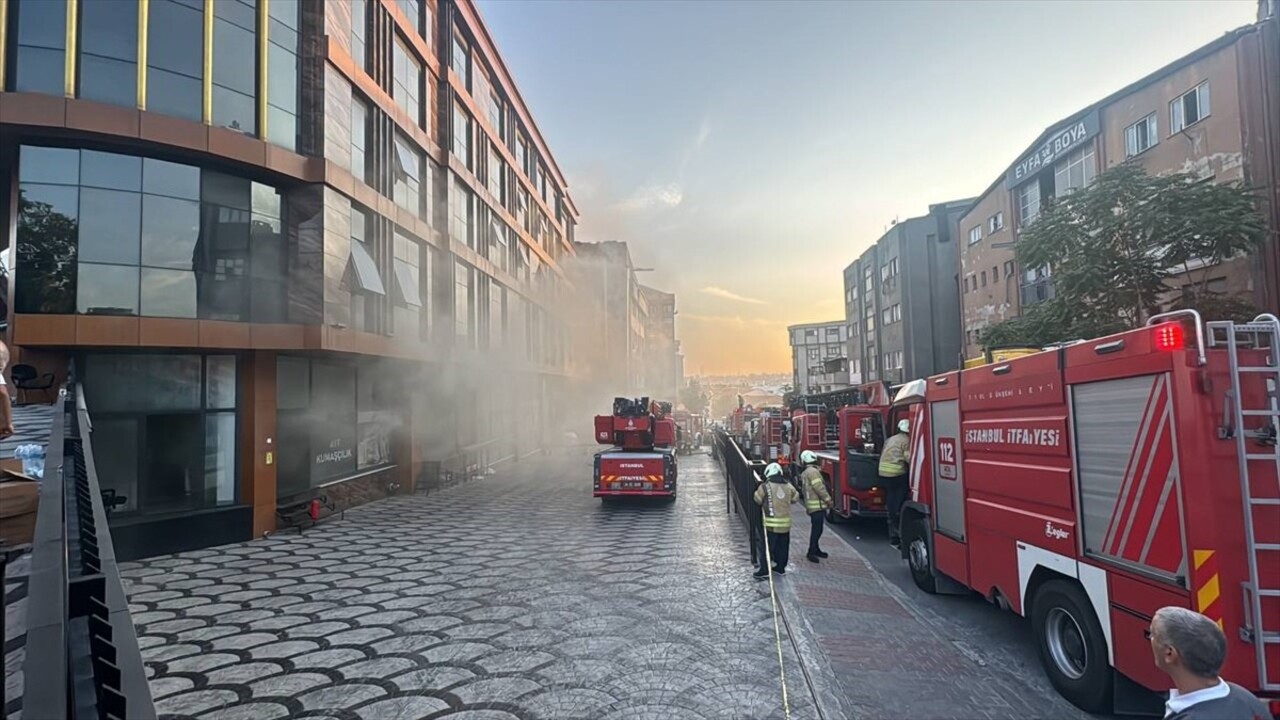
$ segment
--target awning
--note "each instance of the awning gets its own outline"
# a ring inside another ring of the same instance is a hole
[[[351,251],[350,264],[354,271],[354,276],[358,290],[379,295],[386,295],[385,288],[377,269],[376,264],[367,247],[362,242],[351,240]]]

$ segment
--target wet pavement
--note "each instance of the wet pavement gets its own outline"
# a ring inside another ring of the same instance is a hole
[[[395,498],[364,506],[306,532],[129,564],[123,571],[158,712],[167,717],[269,720],[286,717],[379,718],[676,718],[785,717],[769,585],[752,580],[745,532],[737,518],[726,514],[723,480],[708,455],[682,459],[680,497],[674,504],[630,503],[606,506],[590,496],[590,456],[548,459],[429,495]],[[790,638],[782,625],[782,648],[791,718],[846,717],[829,672],[799,665],[797,651],[812,653],[816,638]]]
[[[707,454],[682,459],[680,497],[675,503],[604,504],[590,496],[590,456],[547,458],[427,496],[399,497],[367,505],[305,532],[125,565],[123,570],[158,711],[165,717],[268,720],[293,716],[355,720],[451,717],[498,719],[573,718],[785,718],[778,652],[782,652],[790,718],[1087,718],[1046,689],[1038,667],[1011,663],[891,582],[835,532],[823,539],[831,559],[815,566],[804,559],[808,524],[797,522],[789,571],[775,583],[781,608],[777,643],[768,583],[752,580],[745,530],[737,516],[727,514],[724,481]]]

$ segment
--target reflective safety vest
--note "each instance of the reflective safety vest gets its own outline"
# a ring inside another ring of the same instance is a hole
[[[804,470],[800,477],[806,511],[811,514],[822,510],[832,505],[832,498],[827,488],[825,479],[822,473],[818,468],[811,466]]]
[[[878,469],[879,475],[883,477],[898,477],[906,474],[909,460],[909,436],[905,433],[897,433],[887,440],[881,454]]]
[[[765,528],[771,532],[778,533],[790,532],[791,524],[791,505],[799,499],[799,494],[791,484],[780,477],[778,481],[764,481],[757,487],[754,494],[754,500],[762,507]]]

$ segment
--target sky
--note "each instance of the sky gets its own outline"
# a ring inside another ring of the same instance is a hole
[[[979,195],[1047,126],[1255,17],[1257,0],[962,0],[926,1],[616,0],[480,0],[481,12],[581,212],[578,241],[626,240],[644,283],[676,293],[686,375],[791,371],[787,324],[843,319],[842,271],[896,220],[923,215],[929,204]]]

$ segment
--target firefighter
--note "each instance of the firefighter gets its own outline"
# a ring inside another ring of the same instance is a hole
[[[898,432],[886,441],[879,460],[878,473],[887,495],[888,531],[891,546],[900,547],[900,511],[907,498],[908,484],[908,468],[910,459],[909,420],[903,419],[897,423]]]
[[[819,541],[823,533],[825,512],[833,506],[831,495],[827,488],[825,478],[817,465],[819,461],[815,452],[806,450],[801,453],[800,460],[806,467],[800,475],[800,482],[806,511],[809,515],[811,524],[809,544],[807,559],[811,562],[817,563],[821,559],[830,556],[819,548]]]
[[[780,575],[785,574],[789,553],[791,521],[791,505],[798,500],[799,495],[794,487],[788,482],[781,465],[771,462],[764,471],[765,480],[755,489],[754,500],[761,506],[765,532],[761,537],[761,546],[759,554],[760,567],[753,575],[757,578],[766,578],[770,571],[768,563],[771,556],[774,563],[773,571]]]

